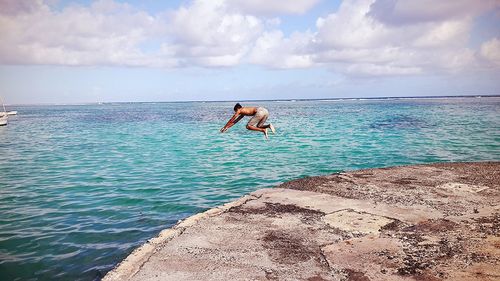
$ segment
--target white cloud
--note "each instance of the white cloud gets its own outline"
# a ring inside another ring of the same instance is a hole
[[[180,8],[170,14],[168,18],[171,47],[175,55],[187,61],[209,66],[228,66],[238,64],[243,56],[247,53],[250,45],[261,33],[263,29],[263,24],[261,20],[254,16],[237,13],[229,11],[225,1],[221,0],[207,1],[199,0],[194,2],[189,6]]]
[[[371,0],[358,0],[356,1],[346,1],[342,3],[338,11],[329,15],[325,18],[319,18],[316,23],[318,30],[317,43],[327,48],[331,47],[336,48],[355,47],[359,47],[375,45],[385,42],[388,36],[387,31],[383,26],[366,16]]]
[[[403,25],[390,25],[380,21],[371,15],[373,7],[378,1],[368,0],[343,1],[338,11],[318,20],[317,25],[318,31],[314,41],[314,46],[313,50],[315,63],[328,63],[335,69],[350,75],[393,75],[414,74],[434,72],[455,72],[463,70],[475,64],[474,51],[466,47],[473,21],[471,15],[460,19],[449,15],[441,20],[437,17],[433,17],[432,23],[427,20],[407,22]],[[410,1],[381,1],[399,5],[403,2],[411,6]],[[384,14],[386,20],[390,17]]]
[[[41,4],[30,10],[19,10],[14,15],[6,14],[0,15],[0,38],[3,43],[0,46],[0,62],[5,63],[32,64],[93,65],[97,64],[122,65],[141,65],[150,59],[140,51],[139,45],[155,34],[160,27],[157,19],[143,12],[135,10],[128,5],[120,4],[110,1],[97,1],[89,7],[84,7],[75,5],[67,7],[59,12],[54,11],[47,5]]]
[[[246,0],[228,0],[227,2],[230,7],[244,13],[247,13],[259,15],[286,14],[304,14],[322,0],[295,0],[291,1],[287,0],[254,0],[250,1]]]
[[[255,64],[266,65],[275,68],[303,68],[312,66],[313,62],[306,49],[311,39],[312,34],[306,34],[296,33],[291,35],[290,38],[286,38],[282,32],[278,30],[275,30],[270,32],[266,32],[256,40],[255,46],[249,56],[249,62]]]
[[[3,0],[1,1],[0,2],[0,14],[10,14],[10,15],[35,11],[43,6],[43,1],[41,0],[28,1],[24,0]]]
[[[423,73],[421,69],[417,67],[409,67],[393,66],[389,64],[380,65],[376,64],[368,63],[357,63],[355,64],[350,64],[346,67],[344,71],[348,74],[359,77],[365,76],[370,77],[376,76],[399,75],[403,75],[418,74]]]
[[[476,15],[493,8],[500,6],[499,0],[482,0],[478,1],[468,0],[442,0],[438,1],[432,0],[421,0],[417,1],[407,0],[376,0],[371,5],[368,15],[373,17],[383,23],[394,25],[399,25],[420,23],[427,22],[437,22],[452,19],[459,19],[473,15]]]
[[[105,65],[169,67],[188,65],[217,66],[229,66],[238,64],[248,52],[253,42],[262,32],[265,25],[262,20],[254,16],[231,11],[224,0],[216,0],[212,1],[196,0],[167,14],[153,16],[129,5],[109,0],[94,1],[90,6],[69,5],[59,12],[41,1],[30,3],[3,0],[2,5],[10,13],[0,14],[0,39],[3,43],[0,47],[0,63],[15,64]],[[143,45],[156,44],[156,50],[146,53],[143,49]],[[276,24],[276,20],[270,19],[269,24]]]
[[[412,25],[394,26],[387,26],[373,18],[368,16],[373,0],[356,0],[352,1],[345,1],[341,6],[338,12],[329,15],[325,18],[320,18],[317,22],[319,42],[327,47],[341,48],[346,47],[361,48],[365,47],[394,46],[437,47],[454,45],[463,45],[466,41],[472,22],[470,18],[466,18],[459,20],[448,20],[430,23],[417,23]]]
[[[436,72],[457,72],[477,67],[481,64],[499,65],[499,39],[493,39],[486,42],[477,51],[467,47],[474,20],[489,8],[497,8],[500,2],[491,0],[477,1],[458,0],[454,1],[344,0],[338,10],[318,19],[315,26],[306,32],[292,32],[288,36],[279,28],[286,23],[276,15],[305,13],[321,0],[285,1],[281,0],[255,1],[231,0],[193,0],[178,8],[167,12],[152,15],[127,4],[110,0],[99,0],[88,6],[71,4],[60,10],[40,0],[28,1],[0,0],[0,64],[110,65],[161,67],[181,67],[186,66],[225,67],[248,63],[281,69],[317,67],[325,67],[351,76],[411,75]]]
[[[480,48],[480,55],[489,62],[497,66],[500,66],[500,42],[499,38],[494,38],[484,43],[483,43]]]

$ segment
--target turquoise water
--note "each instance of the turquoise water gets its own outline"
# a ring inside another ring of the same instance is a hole
[[[231,115],[233,103],[149,103],[59,106],[19,106],[8,110],[19,110],[19,115],[10,119],[9,125],[0,129],[0,280],[97,280],[141,243],[182,218],[220,204],[262,187],[269,187],[291,179],[355,169],[445,161],[469,161],[500,160],[500,98],[459,98],[451,99],[260,102],[271,111],[270,121],[277,127],[278,133],[265,142],[262,134],[245,130],[244,120],[224,134],[218,132]]]

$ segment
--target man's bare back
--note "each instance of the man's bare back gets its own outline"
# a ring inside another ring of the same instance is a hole
[[[232,117],[227,123],[220,131],[222,133],[226,131],[235,124],[239,121],[245,116],[253,116],[249,121],[246,127],[248,130],[252,130],[257,131],[264,133],[266,139],[268,138],[267,129],[269,128],[275,134],[275,130],[272,124],[265,125],[264,123],[268,119],[269,114],[266,108],[260,107],[242,107],[238,102],[234,108],[235,113]]]
[[[236,111],[237,113],[246,116],[253,116],[255,115],[257,111],[257,107],[242,107]]]

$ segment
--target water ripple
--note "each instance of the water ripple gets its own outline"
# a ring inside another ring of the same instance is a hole
[[[248,131],[240,123],[224,135],[217,132],[232,114],[232,103],[188,103],[120,104],[76,106],[27,106],[16,108],[20,114],[0,131],[0,276],[0,280],[92,280],[100,277],[136,247],[163,229],[190,215],[231,200],[251,191],[296,178],[354,169],[446,161],[500,160],[500,102],[498,98],[486,98],[479,100],[352,101],[328,102],[263,102],[271,113],[270,119],[279,131],[266,142],[262,135]]]

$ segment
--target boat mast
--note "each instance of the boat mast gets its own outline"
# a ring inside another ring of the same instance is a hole
[[[0,95],[0,102],[2,102],[3,110],[3,112],[7,113],[6,112],[5,105],[4,105],[3,100]]]

